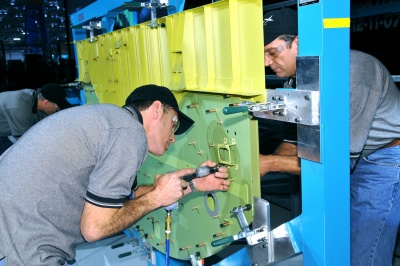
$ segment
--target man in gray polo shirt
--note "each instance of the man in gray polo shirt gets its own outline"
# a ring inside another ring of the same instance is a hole
[[[26,89],[15,91],[9,91],[0,93],[0,155],[9,147],[31,127],[40,120],[45,117],[58,111],[72,106],[66,99],[66,91],[60,86],[56,84],[46,84],[40,89],[36,90],[30,89]]]
[[[0,157],[0,237],[0,264],[5,262],[7,266],[32,265],[62,265],[75,258],[75,246],[86,241],[92,242],[117,233],[130,226],[152,210],[172,204],[193,191],[227,190],[230,184],[226,167],[220,167],[218,172],[194,180],[190,186],[180,178],[184,175],[193,173],[195,169],[185,169],[155,177],[155,183],[151,186],[134,186],[137,172],[149,153],[161,157],[175,139],[175,135],[181,134],[188,130],[194,122],[180,111],[176,99],[170,90],[164,87],[153,85],[146,85],[135,89],[128,98],[124,108],[113,105],[105,104],[79,106],[54,114],[36,124]],[[208,161],[203,165],[216,166],[214,162]]]

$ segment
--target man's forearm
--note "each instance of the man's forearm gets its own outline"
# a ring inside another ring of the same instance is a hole
[[[300,174],[301,171],[299,158],[296,156],[269,155],[268,155],[260,155],[260,175],[262,176],[269,172],[282,172],[292,174]]]
[[[154,185],[144,186],[139,186],[135,192],[133,199],[126,201],[121,208],[104,208],[96,206],[88,202],[85,202],[81,220],[81,232],[84,238],[88,241],[95,241],[119,232],[125,229],[135,223],[144,216],[150,212],[163,206],[168,206],[179,200],[185,195],[192,192],[185,181],[180,177],[193,172],[193,169],[187,168],[155,177]],[[210,191],[219,190],[226,191],[231,183],[227,179],[229,170],[225,167],[220,167],[217,172],[194,180],[199,191]],[[211,162],[207,162],[210,167],[217,165]]]
[[[95,241],[110,236],[123,230],[132,225],[148,213],[160,207],[160,203],[157,201],[157,197],[153,197],[151,192],[143,194],[125,202],[122,208],[118,209],[110,208],[100,208],[86,202],[81,222],[81,228],[82,234],[88,242]]]
[[[137,190],[135,191],[134,192],[135,197],[140,197],[140,196],[145,194],[154,189],[154,186],[152,185],[147,185],[143,186],[139,186]]]

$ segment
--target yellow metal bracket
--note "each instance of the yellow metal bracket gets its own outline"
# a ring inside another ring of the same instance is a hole
[[[231,151],[230,147],[236,145],[236,141],[233,137],[231,145],[228,143],[228,139],[226,138],[224,138],[224,142],[223,144],[219,144],[217,145],[218,153],[218,159],[219,163],[225,165],[234,166],[235,169],[238,169],[238,164],[236,164],[232,163],[232,160]],[[222,152],[225,151],[226,151],[226,156],[227,160],[223,160],[222,156]]]

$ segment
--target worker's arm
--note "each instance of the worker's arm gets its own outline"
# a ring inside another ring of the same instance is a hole
[[[213,173],[201,178],[196,178],[192,180],[194,184],[197,191],[201,191],[203,192],[216,190],[227,191],[229,187],[231,182],[227,179],[228,177],[228,168],[224,166],[219,167],[217,172]],[[154,186],[139,186],[135,193],[135,197],[142,195],[146,193],[154,188]],[[214,167],[218,164],[210,160],[206,161],[199,166],[205,166]],[[184,196],[192,192],[190,188],[187,183],[182,181],[182,186],[183,186],[189,189],[184,189]]]
[[[142,186],[139,186],[135,192],[134,193],[134,197],[140,197],[140,196],[149,192],[154,189],[154,185],[146,185]]]
[[[282,142],[279,147],[275,150],[273,154],[269,155],[260,155],[260,175],[262,176],[269,172],[281,172],[293,174],[300,174],[301,171],[300,166],[300,160],[297,155],[297,146],[293,144],[286,142]]]
[[[135,223],[146,214],[160,207],[169,206],[183,197],[181,184],[182,184],[181,176],[191,173],[193,169],[185,169],[174,172],[165,174],[161,176],[157,177],[153,188],[147,187],[142,189],[138,188],[133,199],[125,202],[121,208],[111,208],[99,207],[88,202],[85,202],[80,224],[82,236],[89,242],[96,241],[105,237],[110,236],[123,230]]]
[[[178,171],[156,176],[154,186],[139,186],[135,193],[135,197],[131,200],[126,201],[120,209],[99,207],[87,202],[85,202],[81,220],[81,232],[86,241],[90,242],[95,241],[122,231],[136,222],[148,213],[158,208],[168,206],[176,202],[184,196],[192,192],[186,181],[181,179],[182,176],[193,173],[193,169],[184,169]],[[196,190],[201,191],[227,190],[230,184],[230,180],[226,180],[228,176],[228,171],[226,167],[220,167],[218,172],[193,180],[195,184]],[[215,166],[216,164],[210,161],[208,161],[201,165]]]

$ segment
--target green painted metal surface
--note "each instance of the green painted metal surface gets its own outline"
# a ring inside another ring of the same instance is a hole
[[[235,207],[253,203],[253,196],[260,196],[260,188],[258,153],[258,139],[257,122],[249,118],[247,112],[230,115],[223,115],[222,110],[231,103],[239,103],[241,98],[225,98],[221,95],[191,93],[183,96],[181,103],[181,109],[187,109],[186,114],[196,121],[194,126],[184,136],[177,136],[176,143],[172,144],[166,154],[162,158],[149,155],[138,176],[139,184],[153,184],[155,174],[161,174],[181,168],[196,167],[202,162],[208,159],[218,162],[229,167],[229,178],[233,179],[232,184],[227,192],[216,192],[208,193],[200,192],[192,193],[180,201],[177,209],[172,211],[172,222],[170,256],[175,258],[184,259],[190,255],[200,251],[200,257],[208,257],[223,249],[226,245],[215,247],[210,246],[212,241],[236,234],[242,230],[236,217],[231,215],[230,211]],[[141,235],[146,236],[150,244],[161,252],[165,252],[165,220],[166,212],[164,208],[152,212],[139,221],[134,227],[138,226],[138,230]],[[253,215],[252,210],[246,213],[247,222],[251,223]]]

